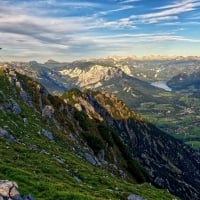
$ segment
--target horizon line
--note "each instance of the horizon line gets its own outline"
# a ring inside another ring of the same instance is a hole
[[[51,58],[47,59],[46,60],[42,62],[37,60],[37,59],[29,59],[23,60],[25,59],[19,60],[20,59],[14,60],[4,60],[2,56],[0,54],[0,63],[2,63],[9,62],[7,63],[14,62],[18,63],[21,62],[25,63],[30,62],[44,63],[43,64],[50,62],[63,63],[75,62],[80,61],[85,61],[100,60],[113,59],[117,59],[121,60],[129,58],[134,60],[150,60],[167,59],[180,59],[195,58],[200,60],[200,55],[164,55],[152,54],[148,54],[146,55],[140,55],[142,56],[136,55],[114,55],[110,56],[94,57],[86,58],[88,57],[77,59],[76,59],[68,61],[59,61],[56,59]]]

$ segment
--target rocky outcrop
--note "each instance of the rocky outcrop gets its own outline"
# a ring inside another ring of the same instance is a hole
[[[30,195],[25,195],[23,198],[20,194],[18,190],[18,186],[16,182],[14,182],[6,180],[0,180],[0,200],[36,200]]]
[[[44,129],[43,129],[38,132],[38,133],[43,135],[49,139],[49,140],[53,142],[54,140],[53,133]]]
[[[54,112],[55,112],[53,107],[51,105],[47,105],[43,108],[42,112],[42,116],[45,117],[49,117],[47,118],[52,119],[54,116]]]
[[[5,112],[10,111],[17,115],[21,114],[22,111],[20,107],[16,101],[12,99],[8,99],[10,100],[5,100],[5,102],[0,105],[0,110],[5,111]]]
[[[0,137],[10,141],[15,141],[14,135],[13,137],[10,133],[7,133],[9,132],[1,127],[0,128]]]
[[[103,149],[101,149],[98,153],[97,157],[99,161],[103,163],[104,161],[105,163],[105,150]]]
[[[95,166],[100,166],[101,165],[97,158],[94,156],[88,153],[84,153],[84,155],[83,155],[86,160],[91,164]]]
[[[78,68],[71,69],[67,69],[60,71],[61,74],[66,76],[67,75],[71,78],[75,78],[77,79],[77,83],[75,83],[81,87],[83,87],[92,88],[89,86],[101,86],[101,84],[100,82],[105,80],[109,80],[114,77],[122,77],[123,73],[124,72],[120,69],[116,67],[107,67],[100,65],[94,65],[85,70]]]
[[[110,108],[107,107],[105,102],[100,101],[100,96],[96,94],[90,98],[88,97],[90,104],[94,106],[95,111],[103,117],[104,121],[117,132],[123,142],[127,146],[133,157],[137,159],[146,169],[150,175],[151,182],[159,187],[168,189],[171,193],[176,195],[185,200],[188,199],[192,200],[196,200],[200,199],[200,172],[199,168],[200,164],[199,157],[193,149],[179,141],[168,135],[164,132],[160,130],[153,125],[144,121],[143,119],[136,115],[128,115],[131,117],[123,119],[116,116],[122,116],[115,114],[115,119],[112,109],[112,98],[109,102]],[[121,106],[115,107],[115,113],[119,113],[123,111],[116,109],[125,109]],[[94,98],[99,97],[96,99]]]
[[[128,196],[127,200],[146,200],[141,197],[137,195],[133,194],[132,194]]]
[[[9,107],[12,111],[14,113],[18,115],[22,113],[20,112],[22,112],[20,107],[16,101],[12,100],[10,100]]]

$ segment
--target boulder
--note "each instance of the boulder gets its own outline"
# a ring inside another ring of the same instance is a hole
[[[17,103],[17,102],[12,99],[10,102],[10,108],[12,111],[14,113],[18,115],[22,113],[20,112],[22,112],[20,107]]]
[[[30,195],[26,195],[23,197],[22,198],[18,190],[18,186],[16,182],[5,180],[0,180],[0,200],[36,200]]]
[[[13,197],[19,195],[18,186],[16,182],[9,181],[5,180],[1,180],[0,183],[0,195],[3,197]]]
[[[42,115],[43,117],[47,117],[51,119],[53,118],[54,114],[54,108],[50,105],[46,105],[42,110]]]
[[[54,141],[54,138],[52,132],[48,131],[44,129],[43,129],[39,131],[39,134],[41,134],[48,138],[50,141]]]
[[[139,196],[134,194],[130,194],[127,199],[128,200],[146,200],[144,199],[143,198]]]
[[[79,183],[82,183],[82,180],[79,178],[75,176],[74,177],[75,181]]]
[[[13,136],[6,131],[6,130],[1,127],[0,128],[0,137],[4,138],[10,141],[15,141],[15,140],[14,136]]]
[[[87,161],[93,165],[96,165],[96,162],[92,155],[88,153],[85,153],[84,156]]]

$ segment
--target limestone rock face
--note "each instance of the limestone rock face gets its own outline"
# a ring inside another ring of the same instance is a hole
[[[18,190],[18,186],[16,182],[14,182],[6,180],[0,180],[0,200],[36,200],[30,195],[26,195],[23,197],[22,198]]]
[[[67,75],[71,78],[75,78],[77,79],[77,83],[76,84],[82,87],[89,88],[101,86],[101,81],[113,79],[111,78],[115,77],[122,77],[123,73],[124,72],[120,69],[116,67],[107,67],[100,65],[94,65],[89,68],[90,69],[84,70],[83,70],[77,67],[78,68],[71,69],[67,69],[60,71],[61,74],[66,76]]]
[[[14,182],[8,181],[0,181],[0,194],[5,197],[13,197],[17,195],[19,195],[18,189],[18,185]]]
[[[97,159],[95,159],[97,158],[88,153],[85,153],[84,156],[87,161],[91,164],[95,166],[100,166],[101,165]]]
[[[54,113],[54,109],[51,105],[47,105],[43,108],[42,112],[42,116],[45,116],[51,119],[53,118]]]

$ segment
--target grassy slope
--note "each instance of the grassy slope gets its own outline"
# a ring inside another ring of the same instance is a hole
[[[99,168],[92,166],[68,150],[69,146],[65,138],[56,128],[45,125],[39,113],[34,112],[31,108],[27,107],[22,101],[15,99],[22,109],[23,117],[26,117],[29,123],[25,127],[22,116],[9,112],[4,112],[0,111],[0,128],[1,126],[18,139],[18,142],[10,142],[0,138],[0,153],[1,157],[0,162],[0,179],[9,179],[17,182],[22,194],[31,193],[35,196],[37,200],[49,200],[57,199],[61,200],[74,199],[122,199],[126,197],[131,193],[137,194],[148,199],[148,200],[173,199],[173,196],[163,190],[156,189],[148,184],[132,184],[110,176],[110,175]],[[0,99],[4,102],[10,98],[13,98],[12,88],[2,75],[0,75],[0,89],[6,95],[6,99]],[[43,128],[54,132],[55,142],[51,142],[46,138],[37,132]],[[79,184],[74,177],[77,177],[83,181]]]

